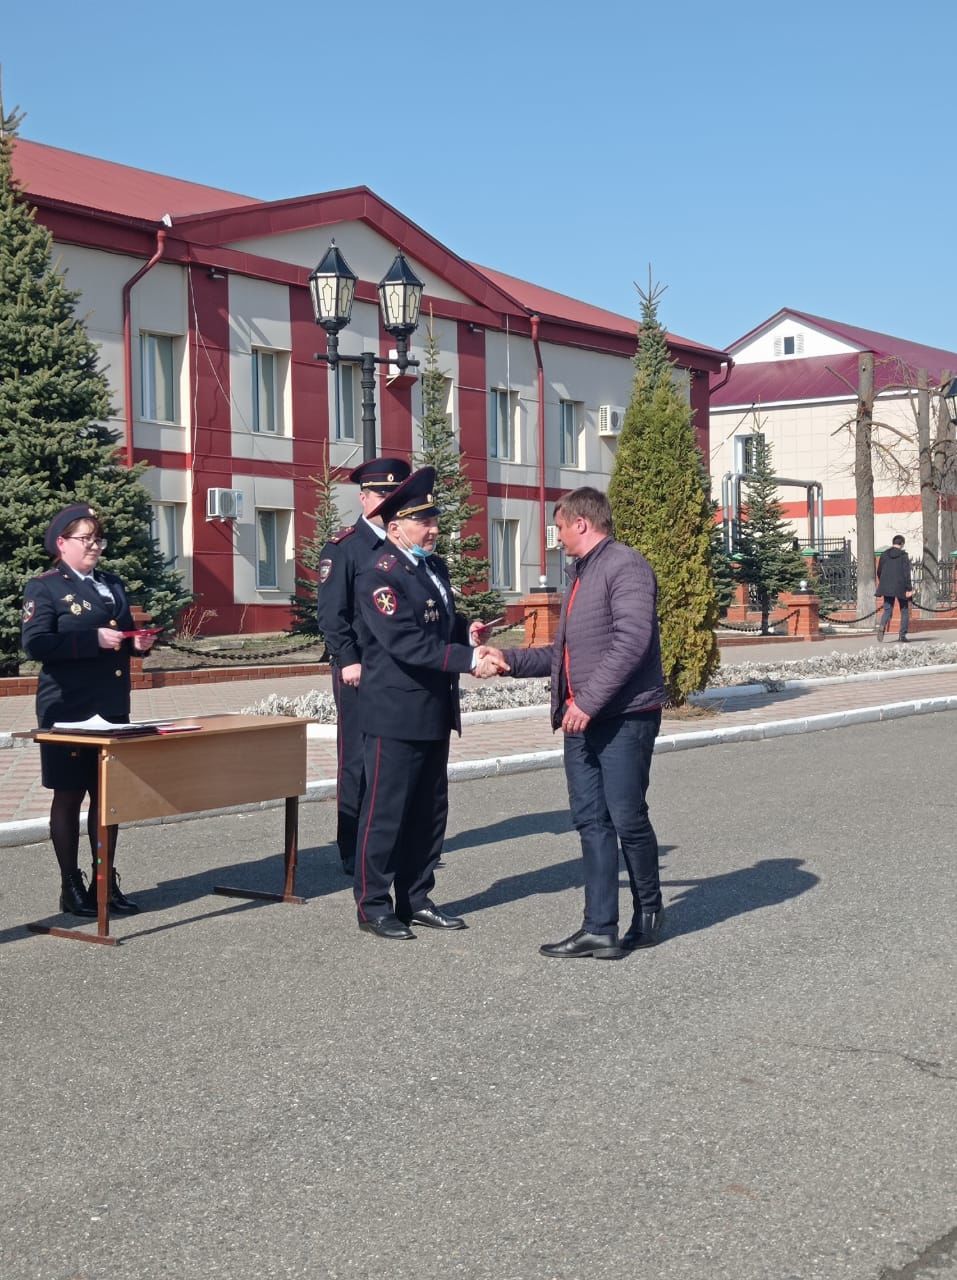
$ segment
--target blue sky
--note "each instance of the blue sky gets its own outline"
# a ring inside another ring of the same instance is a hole
[[[34,140],[269,199],[364,183],[462,256],[622,313],[638,314],[634,280],[666,283],[660,318],[675,332],[721,348],[785,305],[957,351],[954,244],[957,207],[957,6],[950,0],[856,0],[653,4],[640,0],[485,0],[480,5],[426,0],[256,4],[171,0],[157,5],[55,3],[7,6],[0,38],[5,103],[27,111],[23,134]]]

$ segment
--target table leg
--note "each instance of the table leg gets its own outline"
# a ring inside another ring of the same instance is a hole
[[[214,892],[220,895],[299,904],[304,904],[306,899],[294,893],[298,846],[298,815],[299,797],[286,797],[285,805],[284,874],[284,885],[282,893],[276,893],[218,885],[214,887]]]

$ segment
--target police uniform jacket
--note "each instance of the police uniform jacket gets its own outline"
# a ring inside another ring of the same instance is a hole
[[[358,572],[384,543],[370,523],[361,518],[355,525],[340,530],[323,548],[320,554],[317,616],[319,629],[332,659],[339,669],[362,662],[364,627],[355,604],[355,585]]]
[[[369,638],[362,652],[363,671],[359,689],[359,719],[363,734],[406,740],[435,740],[447,737],[453,727],[461,734],[458,673],[471,671],[473,650],[468,644],[468,619],[450,611],[422,562],[414,563],[387,539],[381,552],[359,572],[356,582],[357,604]],[[443,584],[450,606],[454,596],[445,562],[433,555],[427,563]]]
[[[112,591],[115,607],[92,584],[61,565],[29,581],[25,587],[21,645],[31,659],[42,663],[36,701],[38,724],[45,728],[60,720],[83,720],[96,714],[118,722],[130,714],[130,641],[124,641],[119,650],[103,649],[98,645],[97,629],[107,627],[131,631],[135,626],[121,580],[114,574],[98,570],[95,576]]]

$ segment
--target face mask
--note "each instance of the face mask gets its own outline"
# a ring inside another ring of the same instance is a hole
[[[424,561],[428,559],[431,553],[421,546],[407,541],[404,536],[401,544],[406,551],[416,559]]]

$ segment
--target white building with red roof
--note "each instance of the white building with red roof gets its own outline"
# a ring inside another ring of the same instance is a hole
[[[919,556],[922,538],[915,395],[921,370],[926,373],[931,391],[939,389],[945,376],[957,374],[957,354],[791,309],[784,308],[729,346],[735,364],[730,376],[712,387],[710,459],[714,493],[720,493],[722,478],[736,469],[735,439],[762,430],[773,447],[773,470],[783,477],[822,484],[825,537],[844,538],[857,545],[853,425],[856,419],[859,357],[865,352],[873,353],[875,374],[874,449],[875,534],[877,547],[889,544],[894,533],[903,533],[912,556]],[[805,495],[792,488],[780,491],[788,516],[794,520],[802,540],[814,541],[813,531],[807,528]],[[953,428],[939,396],[931,395],[930,435],[952,438]],[[956,505],[945,497],[943,507]]]
[[[160,543],[183,573],[199,607],[216,611],[208,632],[282,630],[289,622],[299,542],[312,534],[315,483],[327,457],[340,474],[361,462],[361,405],[357,369],[343,364],[338,397],[334,376],[314,355],[326,350],[324,333],[314,322],[306,279],[333,237],[358,279],[351,325],[340,333],[340,351],[353,357],[366,348],[386,357],[394,343],[381,326],[375,286],[400,248],[425,286],[422,322],[409,352],[424,361],[425,323],[431,314],[448,388],[448,404],[480,514],[475,520],[493,563],[493,581],[512,606],[542,579],[559,585],[559,550],[549,549],[546,527],[554,498],[582,484],[606,488],[614,458],[617,423],[630,398],[637,322],[466,261],[365,187],[268,202],[19,139],[12,155],[16,179],[48,229],[113,388],[117,430],[129,461],[145,461]],[[392,378],[382,365],[376,389],[379,452],[409,457],[417,446],[422,396],[416,376]],[[671,351],[693,407],[700,443],[708,449],[709,387],[728,365],[727,353],[669,334]],[[240,516],[209,518],[217,489],[242,496]],[[351,486],[343,486],[340,508],[350,516],[358,507]]]

